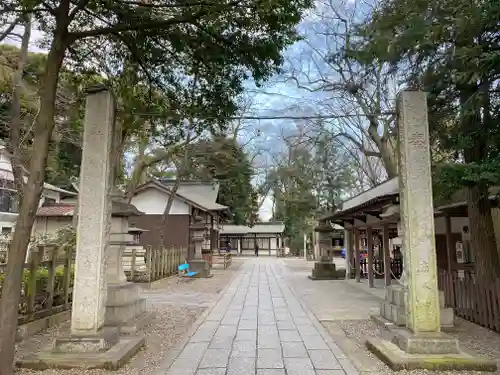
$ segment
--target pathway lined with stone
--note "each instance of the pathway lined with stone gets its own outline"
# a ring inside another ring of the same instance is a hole
[[[179,348],[176,356],[166,371],[162,370],[161,374],[168,375],[324,375],[355,375],[356,371],[340,349],[331,341],[315,318],[305,311],[282,277],[282,266],[279,259],[262,259],[247,260],[212,310],[190,338],[183,348]]]

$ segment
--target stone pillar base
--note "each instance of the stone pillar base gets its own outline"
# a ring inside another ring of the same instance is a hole
[[[391,330],[394,334],[392,342],[379,339],[370,339],[366,341],[366,347],[394,371],[419,369],[434,370],[492,371],[496,371],[497,367],[496,361],[478,357],[469,352],[465,352],[460,349],[458,340],[452,337],[442,333],[414,334],[405,328],[399,328]]]
[[[189,270],[193,272],[197,272],[197,274],[193,277],[198,278],[209,278],[213,277],[213,273],[212,275],[211,270],[210,264],[206,260],[200,259],[194,259],[196,260],[191,260],[189,263]]]
[[[152,313],[146,311],[146,300],[140,297],[138,286],[133,283],[126,282],[124,283],[108,283],[108,288],[105,321],[107,326],[119,327],[121,333],[127,334],[136,332],[141,328],[149,323],[154,317]]]
[[[380,311],[380,316],[373,319],[383,321],[385,325],[393,324],[399,326],[406,326],[406,318],[405,299],[403,286],[399,285],[391,285],[386,288],[386,299],[381,302]],[[439,290],[440,321],[441,327],[443,329],[450,329],[454,327],[454,313],[452,308],[446,308],[444,305],[444,292]]]
[[[56,368],[102,368],[112,370],[116,370],[122,366],[145,345],[145,338],[141,336],[120,337],[116,327],[106,327],[94,335],[73,335],[57,338],[52,346],[37,353],[31,353],[15,363],[17,367],[41,370]]]
[[[345,279],[345,270],[341,269],[336,271],[336,265],[332,262],[327,259],[323,260],[315,263],[314,269],[312,271],[312,275],[307,277],[312,280],[328,280]]]

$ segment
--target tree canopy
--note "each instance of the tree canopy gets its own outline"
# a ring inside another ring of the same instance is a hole
[[[429,114],[432,136],[436,149],[448,156],[436,166],[436,177],[441,191],[449,194],[461,188],[466,188],[473,250],[479,276],[485,280],[490,280],[500,276],[500,265],[494,233],[489,196],[489,187],[500,184],[499,113],[498,86],[500,50],[498,27],[499,3],[492,1],[473,3],[461,0],[448,0],[435,3],[430,7],[428,2],[415,2],[403,0],[382,1],[379,7],[372,13],[370,21],[358,29],[360,38],[357,45],[350,53],[367,65],[386,62],[399,71],[408,87],[429,91]]]
[[[241,146],[232,138],[221,136],[217,136],[211,139],[198,141],[192,145],[189,154],[190,161],[188,169],[194,178],[199,178],[203,180],[216,180],[219,184],[219,197],[218,202],[229,207],[233,215],[233,222],[238,225],[252,225],[258,220],[257,193],[252,183],[254,171],[246,153]]]

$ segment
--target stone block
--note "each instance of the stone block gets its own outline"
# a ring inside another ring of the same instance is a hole
[[[391,305],[391,315],[392,319],[391,320],[398,326],[404,326],[406,323],[406,312],[405,307],[397,306],[395,305]]]
[[[312,271],[312,276],[308,276],[312,280],[328,280],[341,279],[345,278],[345,269],[336,270],[336,266],[335,263],[329,262],[320,262],[316,262],[313,270]]]
[[[284,368],[283,360],[281,352],[281,349],[261,349],[261,347],[258,351],[257,362],[257,368]]]
[[[140,315],[136,316],[133,320],[123,323],[120,327],[120,334],[135,334],[143,328],[151,323],[155,317],[155,313],[146,311]]]
[[[72,334],[68,336],[56,338],[51,349],[52,352],[73,353],[80,353],[99,352],[106,351],[118,342],[119,338],[119,330],[115,327],[104,327],[96,335],[82,334]]]
[[[283,357],[288,358],[307,358],[309,357],[306,349],[303,343],[301,342],[284,342],[283,341],[282,346]]]
[[[485,371],[496,371],[497,367],[496,361],[478,357],[460,350],[459,353],[441,354],[411,354],[405,352],[395,344],[385,340],[377,339],[373,338],[366,341],[367,348],[394,371],[422,369],[431,370]]]
[[[454,313],[453,308],[448,308],[442,307],[440,310],[440,322],[441,328],[453,328],[454,326]]]
[[[121,337],[113,344],[102,337],[80,337],[80,344],[77,337],[73,336],[68,338],[59,338],[53,348],[36,353],[30,354],[15,363],[17,367],[38,370],[44,370],[54,368],[68,369],[71,368],[101,368],[111,370],[115,370],[121,367],[144,346],[145,340],[144,336],[125,337]],[[100,347],[102,350],[93,351]]]
[[[107,296],[107,306],[119,306],[132,304],[139,298],[139,290],[137,285],[129,282],[123,283],[108,283]]]
[[[196,260],[191,260],[189,263],[189,270],[193,272],[197,272],[197,274],[193,277],[198,278],[210,278],[214,276],[211,272],[210,266],[209,262],[206,261],[202,259],[194,259]]]
[[[380,316],[397,325],[398,326],[406,326],[406,308],[401,304],[404,293],[396,288],[388,287],[386,293],[387,299],[382,301],[380,307]],[[441,325],[442,328],[454,328],[454,313],[452,308],[443,308],[440,309]]]
[[[123,305],[118,305],[112,306],[108,305],[106,308],[106,324],[114,326],[120,326],[135,319],[136,317],[141,315],[145,310],[146,304],[146,300],[142,298],[135,301],[131,304]]]
[[[402,286],[398,285],[392,285],[388,287],[390,295],[390,297],[389,301],[393,304],[399,307],[404,307],[405,305],[405,294],[404,289]]]
[[[397,345],[400,349],[409,354],[455,354],[460,352],[457,339],[444,333],[437,333],[433,332],[427,333],[420,333],[417,335],[407,329],[396,329],[393,331],[395,334],[392,340],[392,342]]]
[[[126,283],[112,283],[108,284],[108,288],[105,319],[106,325],[119,327],[121,332],[127,334],[132,334],[151,322],[155,315],[146,311],[146,300],[140,297],[138,286],[132,283],[124,282]]]

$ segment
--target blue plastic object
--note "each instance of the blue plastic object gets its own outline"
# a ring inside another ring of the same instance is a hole
[[[184,276],[191,277],[197,274],[199,272],[191,272],[193,271],[189,272]]]
[[[185,263],[180,265],[179,264],[178,269],[179,271],[183,271],[188,269],[189,267],[189,265]]]
[[[341,257],[345,259],[346,253],[345,255],[346,252],[344,247],[341,251]]]

